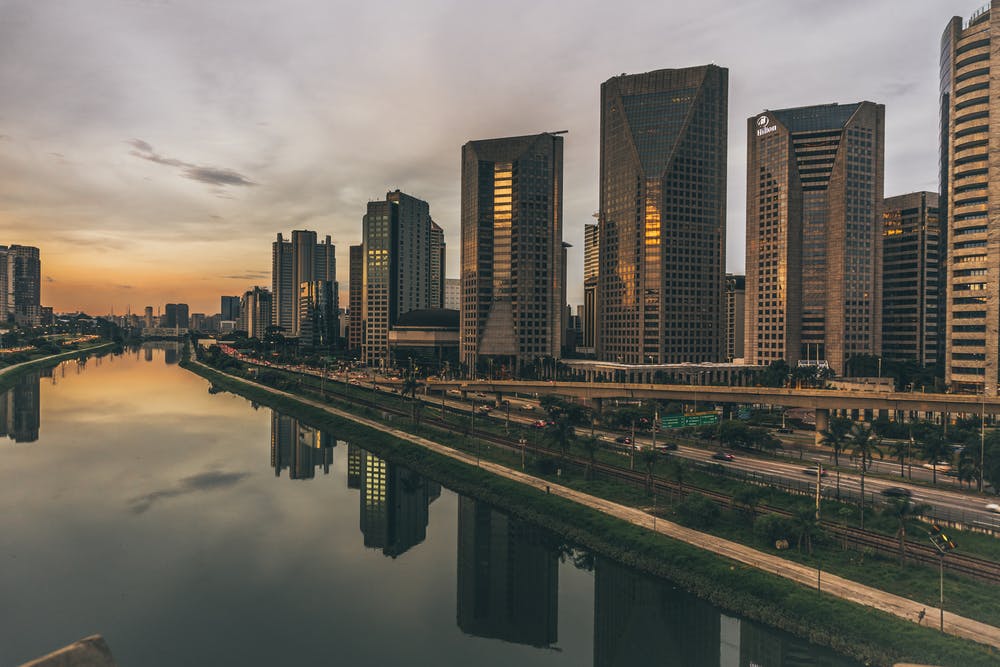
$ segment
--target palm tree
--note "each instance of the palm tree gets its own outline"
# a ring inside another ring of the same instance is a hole
[[[656,451],[651,448],[646,448],[641,451],[640,457],[640,461],[646,469],[646,477],[645,486],[647,494],[652,492],[654,468],[658,461],[659,455]]]
[[[569,419],[564,415],[560,415],[554,420],[554,424],[547,429],[548,438],[559,447],[562,459],[565,459],[566,452],[572,441],[576,439],[575,429]]]
[[[930,505],[913,503],[908,496],[890,498],[883,513],[897,521],[897,530],[896,534],[899,541],[899,560],[901,566],[904,562],[906,549],[906,523],[921,515],[928,509]]]
[[[686,476],[687,468],[687,464],[684,459],[678,458],[673,458],[672,463],[673,463],[672,470],[673,477],[678,486],[678,499],[682,499],[684,491],[684,480]]]
[[[404,398],[409,394],[411,403],[411,418],[415,423],[417,418],[416,411],[416,400],[415,396],[420,384],[416,378],[415,372],[411,370],[406,373],[401,389],[401,393]]]
[[[889,442],[888,446],[892,457],[898,461],[900,466],[900,476],[905,478],[905,470],[904,466],[907,453],[910,447],[909,441],[903,440],[894,440]]]
[[[834,465],[839,468],[839,455],[846,447],[852,424],[850,420],[842,418],[834,418],[829,420],[828,429],[821,431],[821,444],[829,446],[833,449]]]
[[[819,535],[821,531],[819,522],[816,518],[815,509],[810,506],[806,505],[799,508],[793,516],[792,520],[794,528],[798,535],[797,549],[800,551],[804,542],[808,555],[812,555],[813,538]]]
[[[860,423],[855,423],[852,428],[850,434],[850,441],[852,458],[859,458],[861,477],[860,481],[861,497],[861,513],[860,518],[861,528],[864,529],[865,481],[865,475],[867,468],[873,460],[873,454],[878,454],[879,458],[884,458],[879,446],[880,440],[873,430],[871,426]]]
[[[746,508],[748,514],[752,523],[755,516],[756,508],[760,501],[760,489],[753,486],[744,486],[737,491],[733,497],[733,502]]]
[[[586,479],[592,480],[596,461],[596,454],[600,447],[600,441],[594,437],[591,437],[580,440],[580,446],[588,456],[589,463],[586,473]]]
[[[936,484],[936,478],[938,462],[949,457],[950,453],[948,442],[939,431],[930,431],[921,438],[922,453],[922,457],[931,463],[932,467],[932,484]]]

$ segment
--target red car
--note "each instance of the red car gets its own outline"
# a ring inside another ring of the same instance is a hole
[[[734,461],[734,456],[730,453],[722,451],[720,451],[712,455],[712,459],[723,461]]]

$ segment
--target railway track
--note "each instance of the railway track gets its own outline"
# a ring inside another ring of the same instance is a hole
[[[896,538],[823,520],[820,525],[828,534],[858,549],[868,549],[884,555],[898,556],[899,544]],[[1000,563],[958,552],[946,554],[943,563],[945,570],[1000,585]],[[732,507],[733,497],[718,492],[690,485],[680,485],[661,478],[654,478],[654,485],[658,492],[677,493],[681,496],[698,493],[725,507]],[[407,419],[411,417],[410,412],[384,403],[360,398],[337,390],[336,383],[328,381],[325,385],[325,393],[357,406],[368,408]],[[646,477],[644,473],[602,462],[594,462],[595,472],[607,478],[645,487]],[[906,560],[930,566],[939,566],[941,556],[935,547],[908,540],[906,544]],[[486,432],[477,432],[473,437],[519,454],[523,445],[510,438]],[[419,421],[455,433],[456,424],[438,417],[426,416]],[[789,517],[793,514],[785,509],[760,504],[756,511]],[[564,459],[569,464],[584,468],[590,465],[589,459],[568,453]],[[526,450],[536,454],[553,455],[554,451],[525,443]],[[309,387],[320,389],[319,379],[307,374]],[[452,411],[464,417],[465,413]]]

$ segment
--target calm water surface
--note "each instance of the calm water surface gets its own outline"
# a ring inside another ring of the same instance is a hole
[[[0,665],[15,665],[91,633],[104,633],[121,667],[197,665],[542,665],[643,667],[647,665],[744,666],[855,664],[779,632],[729,616],[668,584],[562,544],[558,538],[364,451],[364,442],[350,443],[230,394],[210,394],[206,381],[177,367],[177,349],[162,345],[119,356],[66,363],[42,376],[28,377],[0,399],[0,474]]]

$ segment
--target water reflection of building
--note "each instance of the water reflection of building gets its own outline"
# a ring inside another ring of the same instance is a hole
[[[364,451],[356,445],[348,443],[347,478],[347,487],[353,489],[360,489],[361,471],[361,467],[363,460]]]
[[[828,667],[845,667],[855,663],[786,633],[720,613],[719,609],[666,581],[643,575],[615,562],[598,557],[595,571],[594,667],[641,667],[666,664],[682,664],[694,667],[795,667],[813,665]]]
[[[271,442],[271,464],[277,478],[283,469],[288,469],[290,479],[313,479],[316,467],[322,466],[324,475],[328,474],[333,461],[333,448],[336,444],[335,439],[328,434],[303,424],[291,417],[272,411]]]
[[[40,420],[40,402],[39,373],[31,373],[17,378],[16,382],[12,388],[0,396],[0,437],[7,437],[16,442],[35,442],[39,438]]]
[[[558,586],[558,559],[556,550],[546,543],[544,531],[496,511],[487,504],[470,498],[459,497],[457,583],[457,620],[460,630],[470,635],[541,647],[557,642]]]
[[[364,450],[359,450],[360,526],[364,539],[365,547],[379,549],[386,555],[395,558],[425,540],[429,517],[429,504],[441,495],[441,486],[405,468],[388,462]],[[351,452],[349,451],[349,471]]]

